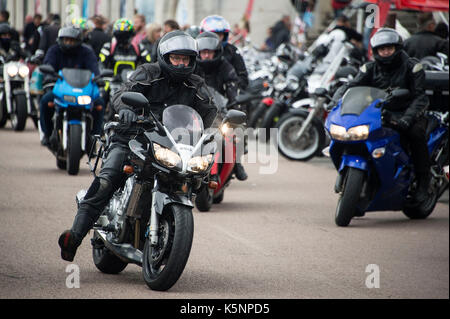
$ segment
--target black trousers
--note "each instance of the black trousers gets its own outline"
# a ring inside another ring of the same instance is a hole
[[[80,204],[71,230],[80,242],[86,235],[93,226],[112,197],[113,193],[126,181],[126,176],[123,172],[123,166],[127,158],[130,151],[127,145],[119,143],[113,143],[108,149],[99,174],[94,180],[89,188],[85,197]]]
[[[427,142],[426,130],[428,122],[426,117],[421,117],[406,131],[400,132],[400,135],[403,145],[407,145],[409,148],[411,153],[411,157],[416,175],[422,175],[430,172],[430,159],[428,151]]]

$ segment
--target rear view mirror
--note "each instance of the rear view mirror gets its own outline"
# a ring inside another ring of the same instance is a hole
[[[232,110],[228,111],[223,120],[223,123],[227,123],[233,126],[237,126],[245,123],[245,122],[247,118],[246,113],[236,110]]]
[[[102,78],[103,77],[110,77],[114,76],[114,74],[113,70],[107,69],[103,69],[105,70],[102,70],[100,74]]]
[[[121,99],[124,104],[134,107],[136,109],[142,109],[146,108],[149,104],[148,100],[147,99],[143,94],[136,92],[126,92],[122,94]]]
[[[53,67],[53,66],[46,64],[48,65],[41,65],[39,68],[40,72],[44,73],[45,74],[51,75],[55,75],[56,73]]]

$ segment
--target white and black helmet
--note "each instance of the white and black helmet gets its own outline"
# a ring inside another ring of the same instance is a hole
[[[161,39],[158,46],[158,62],[162,70],[166,73],[173,79],[177,81],[182,81],[192,74],[194,70],[196,62],[196,56],[198,55],[197,42],[191,35],[179,30],[175,30],[164,35]],[[185,55],[190,57],[190,61],[188,66],[180,65],[176,66],[171,64],[169,57],[170,54],[176,54]]]
[[[374,34],[370,41],[370,43],[373,53],[374,57],[376,61],[385,65],[389,65],[393,63],[399,55],[403,47],[403,41],[401,37],[396,30],[389,28],[381,28]],[[396,50],[394,54],[388,57],[381,57],[378,53],[379,48],[387,46],[391,46],[391,45],[395,46]]]

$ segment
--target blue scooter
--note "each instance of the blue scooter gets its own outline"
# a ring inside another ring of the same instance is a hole
[[[93,120],[91,111],[94,106],[92,102],[99,98],[100,92],[98,85],[104,77],[111,76],[112,70],[106,70],[99,75],[94,77],[91,71],[87,70],[65,68],[56,73],[51,65],[44,65],[39,67],[42,73],[54,76],[57,80],[52,91],[56,97],[54,101],[55,112],[54,119],[54,127],[52,135],[50,139],[51,144],[57,146],[52,148],[57,160],[57,167],[61,169],[67,169],[68,175],[78,175],[80,160],[83,155],[89,151],[94,139],[90,137],[90,133],[93,127]]]
[[[418,203],[411,199],[411,195],[417,186],[411,159],[401,143],[399,134],[395,127],[384,125],[382,118],[383,106],[387,103],[406,97],[410,94],[408,90],[402,89],[397,89],[389,93],[379,89],[370,87],[355,87],[348,90],[338,104],[330,113],[326,121],[326,129],[331,137],[330,146],[324,149],[324,154],[331,157],[334,165],[339,172],[335,186],[335,192],[340,194],[336,210],[335,221],[338,226],[348,226],[353,216],[364,216],[365,212],[378,211],[391,211],[402,210],[405,215],[412,219],[425,219],[431,214],[439,198],[448,186],[448,176],[445,172],[448,167],[448,114],[427,113],[428,122],[427,133],[431,167],[432,180],[430,184],[428,199],[424,202]],[[319,89],[317,94],[327,95]]]

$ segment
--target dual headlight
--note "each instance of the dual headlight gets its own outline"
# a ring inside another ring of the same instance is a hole
[[[169,168],[174,168],[180,165],[182,160],[180,156],[176,153],[167,148],[163,147],[159,144],[153,143],[153,147],[155,156],[159,163]],[[194,157],[189,160],[187,170],[197,173],[202,172],[208,169],[209,165],[213,162],[213,154],[209,154],[205,156],[198,156]]]
[[[333,139],[343,141],[358,141],[367,139],[369,135],[369,125],[363,125],[352,127],[347,130],[343,127],[338,125],[332,124],[330,127],[330,133]]]
[[[27,66],[23,65],[22,64],[19,68],[17,65],[13,64],[7,67],[7,72],[8,74],[11,78],[16,76],[18,74],[23,78],[27,77],[29,74],[29,69]]]

